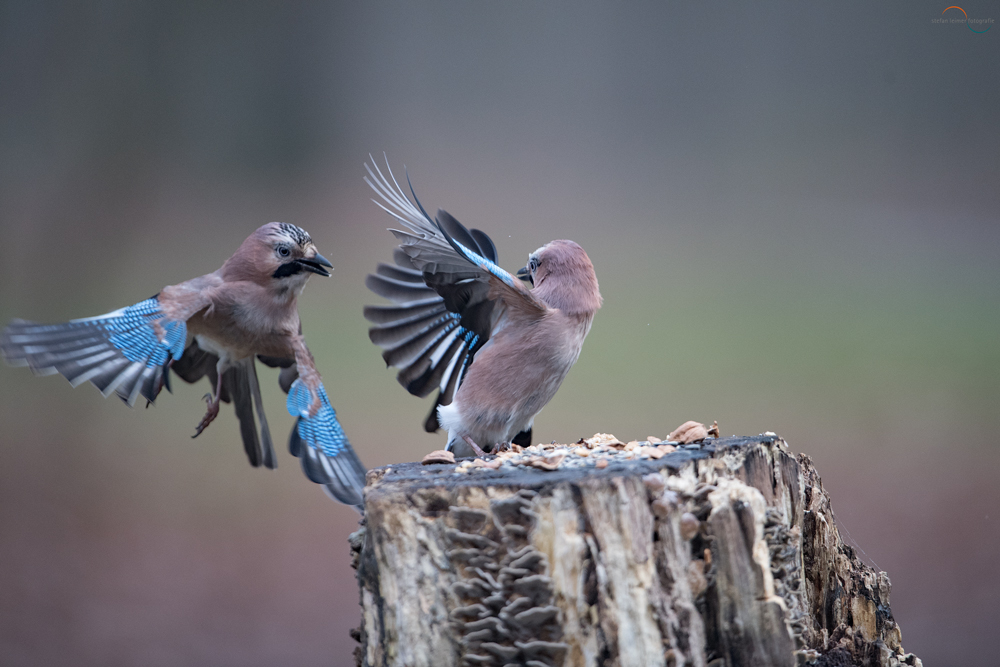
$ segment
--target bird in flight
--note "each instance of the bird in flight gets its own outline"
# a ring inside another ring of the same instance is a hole
[[[578,357],[602,299],[593,265],[582,247],[570,240],[554,240],[529,255],[527,265],[514,276],[498,266],[496,246],[483,231],[467,228],[443,209],[433,219],[424,209],[410,185],[411,200],[400,187],[387,163],[385,176],[373,159],[365,180],[378,196],[374,201],[404,228],[390,230],[400,243],[394,252],[394,265],[381,263],[365,283],[374,292],[395,304],[365,307],[364,315],[374,325],[369,331],[371,341],[382,348],[386,364],[400,369],[396,378],[410,393],[423,398],[438,389],[436,400],[423,426],[430,433],[443,426],[449,433],[446,448],[461,456],[478,455],[514,444],[530,444],[533,420],[554,395]]]
[[[360,508],[366,472],[341,428],[301,331],[297,299],[311,275],[330,276],[331,263],[319,253],[309,234],[293,224],[271,222],[255,230],[217,271],[163,289],[153,297],[111,313],[57,324],[39,324],[15,319],[0,335],[0,351],[9,364],[29,366],[37,375],[60,373],[75,387],[89,380],[106,397],[115,392],[130,407],[141,397],[151,405],[164,387],[170,390],[171,372],[192,383],[208,375],[214,390],[205,396],[208,408],[193,437],[197,436],[218,417],[220,401],[233,402],[245,451],[252,466],[277,467],[277,463],[258,382],[255,360],[280,369],[279,381],[287,396],[287,409],[297,420],[288,442],[291,453],[300,458],[305,474],[337,501]]]

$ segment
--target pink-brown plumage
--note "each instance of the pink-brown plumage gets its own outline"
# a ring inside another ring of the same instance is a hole
[[[191,383],[207,375],[215,387],[205,417],[197,427],[196,436],[216,418],[220,401],[232,401],[238,416],[244,448],[253,466],[277,467],[257,378],[255,359],[283,368],[281,382],[289,397],[289,410],[299,418],[291,437],[291,450],[301,458],[306,474],[339,500],[359,507],[365,472],[340,428],[302,334],[296,301],[311,274],[329,276],[330,263],[320,255],[308,234],[292,224],[271,222],[255,230],[217,271],[162,289],[156,297],[111,314],[57,325],[39,325],[15,320],[3,333],[0,343],[4,355],[11,363],[27,365],[39,373],[60,372],[75,384],[90,380],[107,395],[115,391],[130,405],[141,395],[152,402],[168,382],[170,371]]]
[[[485,449],[529,438],[534,418],[553,397],[577,358],[602,300],[594,268],[584,249],[571,240],[554,240],[531,254],[527,265],[517,275],[533,282],[530,290],[497,265],[493,242],[483,232],[467,229],[443,210],[432,220],[418,203],[412,204],[389,170],[387,179],[378,168],[369,168],[370,184],[383,200],[377,204],[396,218],[406,230],[391,230],[401,243],[395,256],[396,266],[382,265],[366,282],[373,291],[394,301],[397,306],[366,307],[365,316],[376,325],[370,331],[371,340],[384,348],[386,363],[400,367],[399,380],[410,392],[422,397],[438,386],[441,390],[424,427],[431,432],[441,425],[449,431],[448,448],[463,456],[475,451],[469,441]]]
[[[577,359],[602,299],[592,263],[582,247],[572,241],[558,240],[545,245],[529,257],[528,272],[535,286],[530,294],[546,306],[541,313],[530,313],[520,307],[522,299],[511,296],[500,297],[506,308],[495,328],[490,342],[477,354],[451,404],[440,406],[438,412],[441,425],[449,431],[449,446],[463,452],[466,437],[484,448],[510,443],[517,434],[531,429],[535,417],[553,397]]]

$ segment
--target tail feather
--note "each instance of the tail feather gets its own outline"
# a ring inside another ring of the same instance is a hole
[[[239,422],[242,441],[250,464],[254,467],[264,466],[272,469],[277,467],[272,441],[263,408],[253,357],[249,357],[229,368],[223,375],[223,385],[227,388]],[[258,430],[258,419],[261,425]],[[257,421],[254,414],[256,408]]]
[[[165,369],[172,360],[181,358],[186,335],[185,322],[167,320],[160,309],[157,296],[137,304],[97,317],[81,319],[59,324],[39,324],[15,319],[0,335],[0,352],[11,365],[26,365],[39,375],[61,373],[74,387],[90,380],[106,397],[114,392],[130,406],[142,395],[152,403],[162,388]]]
[[[263,405],[254,359],[251,357],[248,362],[249,371],[247,376],[249,383],[250,392],[252,396],[260,427],[261,449],[262,456],[261,460],[264,466],[270,469],[274,469],[278,466],[269,428]]]
[[[254,467],[260,467],[262,460],[260,443],[254,418],[251,398],[247,378],[245,363],[240,363],[228,369],[223,374],[222,382],[228,389],[240,427],[241,439],[250,464]]]

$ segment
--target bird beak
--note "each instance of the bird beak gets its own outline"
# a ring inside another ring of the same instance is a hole
[[[317,252],[312,258],[302,258],[295,261],[306,270],[325,277],[332,275],[324,267],[332,268],[332,264],[324,257]]]
[[[527,281],[534,285],[533,278],[530,273],[529,269],[526,266],[519,269],[516,273],[516,275],[519,279]]]

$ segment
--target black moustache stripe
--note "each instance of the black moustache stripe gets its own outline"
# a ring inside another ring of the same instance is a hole
[[[303,271],[304,269],[300,264],[295,261],[293,261],[281,265],[272,275],[273,278],[277,278],[279,279],[297,274]]]

